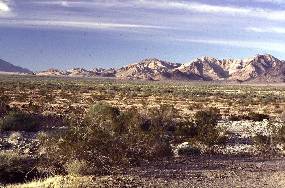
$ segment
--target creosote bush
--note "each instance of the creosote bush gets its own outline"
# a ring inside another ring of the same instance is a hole
[[[3,100],[0,98],[0,118],[8,112],[10,108],[9,107],[7,103]]]
[[[10,112],[1,118],[0,119],[0,131],[21,131],[34,132],[39,130],[40,126],[40,121],[35,115],[19,111],[10,111]]]
[[[37,159],[31,158],[32,157],[23,156],[18,153],[14,152],[1,152],[0,155],[0,184],[18,183],[28,181],[38,177],[38,173],[36,169]]]
[[[270,135],[258,134],[253,137],[253,139],[255,143],[258,147],[260,151],[266,153],[270,154],[278,152],[278,150],[281,148],[277,146],[281,146],[283,147],[282,150],[285,150],[285,124],[284,124],[280,126],[276,126],[272,124],[269,124],[271,125],[267,128],[270,130]]]
[[[270,119],[269,115],[256,113],[252,112],[251,112],[247,115],[230,115],[229,118],[230,121],[237,121],[246,120],[259,121],[263,121],[265,119],[269,120]]]
[[[206,111],[198,111],[195,115],[195,123],[194,127],[195,131],[194,132],[194,141],[197,141],[202,143],[209,147],[225,143],[226,139],[226,137],[222,135],[221,134],[221,130],[217,127],[218,121],[221,117],[219,110],[212,108]]]
[[[114,171],[118,168],[125,167],[131,165],[137,165],[145,160],[154,160],[160,158],[172,156],[172,151],[168,139],[161,123],[162,119],[158,114],[155,119],[147,119],[142,116],[134,109],[126,111],[121,111],[117,108],[104,103],[98,103],[89,109],[89,111],[84,119],[81,123],[75,122],[71,123],[69,130],[65,133],[57,136],[49,137],[43,140],[43,145],[46,149],[46,157],[52,164],[47,165],[53,165],[65,169],[66,173],[72,173],[79,174],[83,173],[90,174],[99,174],[110,173]]]

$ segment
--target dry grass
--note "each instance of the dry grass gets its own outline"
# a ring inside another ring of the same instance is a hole
[[[193,115],[196,111],[207,109],[211,107],[220,109],[222,115],[228,116],[232,114],[246,115],[250,112],[263,113],[275,117],[279,116],[284,111],[285,105],[285,92],[284,85],[278,86],[263,86],[241,85],[222,85],[210,83],[202,83],[180,82],[176,83],[150,82],[143,82],[121,81],[97,79],[59,78],[31,77],[8,76],[0,80],[0,97],[10,99],[9,103],[11,107],[17,107],[29,111],[44,113],[78,115],[83,115],[93,102],[104,101],[123,109],[134,106],[142,110],[154,106],[165,104],[174,105],[180,115],[185,116]]]
[[[50,178],[34,181],[26,184],[22,184],[14,185],[7,186],[7,188],[54,188],[73,187],[93,187],[97,186],[93,183],[92,178],[91,176],[82,177],[70,176],[58,176]]]

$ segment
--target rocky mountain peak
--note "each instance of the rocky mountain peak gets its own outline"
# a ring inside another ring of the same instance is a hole
[[[197,58],[196,61],[205,62],[215,62],[218,60],[216,58],[208,56],[202,56],[204,57]]]
[[[139,79],[146,80],[162,80],[166,79],[173,80],[204,80],[213,81],[217,80],[238,81],[252,81],[257,80],[261,82],[273,82],[285,80],[285,62],[281,61],[270,54],[259,54],[253,57],[245,59],[217,59],[213,57],[206,56],[195,59],[189,63],[181,64],[172,63],[154,58],[145,59],[137,63],[131,64],[118,69],[94,69],[90,71],[80,68],[76,68],[66,72],[67,77],[74,75],[79,76],[90,76],[113,77],[120,79],[130,79],[135,80]],[[50,70],[47,72],[57,75],[61,74],[66,75],[60,71]]]

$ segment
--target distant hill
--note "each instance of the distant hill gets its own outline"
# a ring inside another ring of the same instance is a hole
[[[257,55],[251,58],[243,59],[239,60],[235,59],[225,59],[221,60],[211,57],[203,57],[195,59],[189,63],[181,64],[173,63],[153,58],[154,59],[148,59],[116,69],[105,69],[99,68],[91,70],[90,71],[82,68],[77,68],[66,71],[62,71],[53,69],[37,73],[37,75],[58,76],[71,76],[94,77],[114,77],[118,79],[139,80],[152,80],[156,81],[161,80],[182,80],[189,81],[193,80],[210,81],[215,81],[219,80],[243,82],[285,82],[285,62],[280,60],[269,54]]]
[[[5,73],[12,73],[27,74],[32,74],[33,72],[27,69],[17,66],[14,65],[5,61],[0,59],[0,72]]]

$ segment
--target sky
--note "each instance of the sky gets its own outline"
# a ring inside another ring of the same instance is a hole
[[[100,67],[106,68],[113,67],[119,67],[148,58],[157,58],[177,63],[186,63],[197,57],[208,56],[219,58],[247,58],[259,54],[271,54],[280,59],[285,60],[285,0],[157,0],[0,0],[0,58],[17,65],[36,71],[44,70],[49,68],[68,69],[78,67],[89,69]]]

